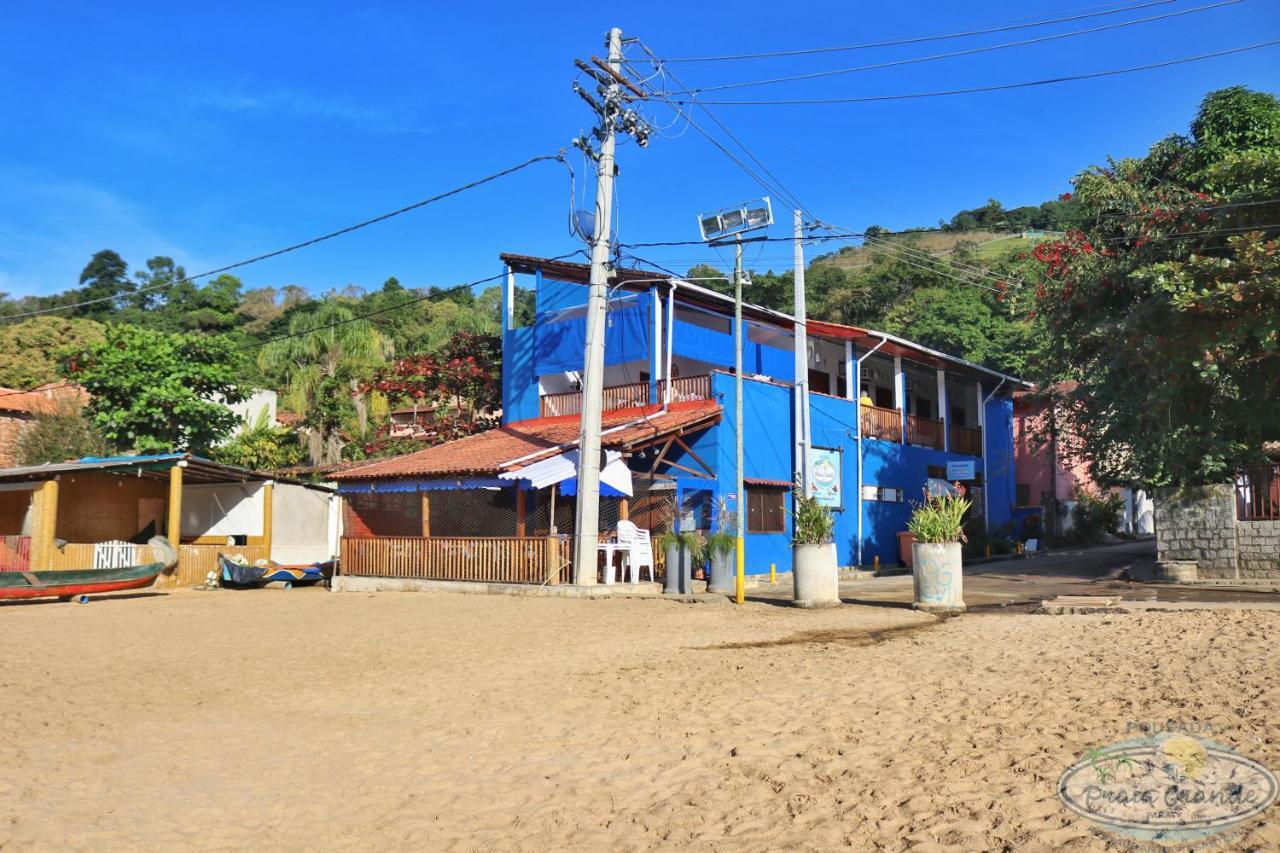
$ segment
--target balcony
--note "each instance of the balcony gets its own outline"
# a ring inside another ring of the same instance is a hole
[[[860,408],[860,414],[861,432],[864,437],[896,442],[901,442],[902,435],[901,422],[901,414],[899,410],[863,404]]]
[[[976,456],[982,456],[982,429],[968,427],[952,424],[950,428],[950,448],[951,452]]]
[[[909,414],[906,419],[907,423],[907,444],[941,450],[945,449],[944,440],[944,422]]]
[[[649,404],[649,383],[631,383],[623,385],[610,386],[603,389],[602,411],[641,407]],[[672,380],[671,402],[711,399],[711,382],[709,374],[685,377],[678,377]],[[540,400],[540,412],[542,417],[551,417],[582,414],[582,392],[571,392],[543,395]],[[662,401],[664,382],[658,381],[658,399],[651,402],[658,403]]]

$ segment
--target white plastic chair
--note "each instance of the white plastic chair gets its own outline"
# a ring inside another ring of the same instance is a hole
[[[641,583],[642,570],[647,567],[649,572],[649,582],[655,581],[653,553],[650,530],[639,528],[630,522],[619,522],[620,528],[624,523],[633,529],[631,549],[626,554],[626,564],[629,576],[629,583]]]
[[[614,564],[614,555],[621,554],[626,555],[629,544],[622,541],[621,530],[607,540],[599,543],[598,550],[604,554],[603,582],[608,585],[616,583]],[[622,569],[619,569],[619,577],[622,573]]]

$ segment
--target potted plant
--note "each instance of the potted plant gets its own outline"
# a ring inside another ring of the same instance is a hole
[[[839,581],[836,550],[834,542],[834,519],[828,508],[819,502],[817,498],[803,495],[798,487],[794,491],[793,580],[795,604],[802,607],[821,607],[839,605]]]
[[[705,541],[701,534],[695,530],[680,532],[669,526],[655,538],[655,545],[665,553],[666,579],[663,592],[670,594],[688,594],[692,593],[691,582],[692,566],[701,565],[705,555]]]
[[[711,592],[732,593],[736,588],[736,570],[737,520],[736,513],[724,498],[716,499],[712,534],[705,540],[705,546],[710,565],[710,578],[707,589]]]
[[[952,491],[945,494],[931,494],[926,490],[924,502],[915,505],[908,527],[917,539],[912,546],[913,560],[914,607],[929,612],[955,613],[964,612],[961,543],[965,541],[964,518],[972,503],[964,495],[964,488],[957,483]]]

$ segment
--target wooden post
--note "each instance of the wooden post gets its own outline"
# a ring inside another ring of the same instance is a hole
[[[183,468],[185,463],[180,461],[174,464],[169,471],[168,516],[167,535],[174,549],[179,549],[181,538],[181,525],[183,474]]]
[[[273,540],[273,503],[274,481],[266,481],[263,486],[263,543],[267,559],[271,561],[271,555]]]
[[[629,499],[625,497],[620,499],[619,512],[619,516],[620,520],[629,520]]]
[[[546,583],[553,585],[560,584],[560,552],[559,537],[553,534],[548,536],[546,540],[546,564],[545,569]]]
[[[430,521],[430,491],[423,491],[421,494],[421,535],[425,538],[429,538],[431,534]]]
[[[516,536],[522,538],[526,537],[526,491],[517,484],[516,489]]]
[[[46,570],[51,568],[55,546],[59,493],[59,482],[57,477],[44,482],[34,496],[37,502],[32,524],[32,551],[29,564],[33,570]]]

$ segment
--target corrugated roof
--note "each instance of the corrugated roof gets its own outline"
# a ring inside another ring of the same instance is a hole
[[[576,442],[579,436],[580,416],[569,416],[534,419],[515,423],[412,453],[359,466],[330,475],[330,479],[346,481],[405,477],[442,476],[461,474],[493,474],[516,466],[510,463],[529,455],[520,464],[526,464]],[[601,418],[604,429],[630,424],[626,428],[602,437],[602,445],[610,449],[627,450],[646,445],[671,435],[703,428],[719,420],[722,409],[715,401],[672,403],[666,414],[657,414],[659,406],[606,411]]]
[[[184,462],[184,483],[223,483],[268,481],[285,482],[330,492],[331,487],[276,476],[272,474],[223,464],[187,453],[162,454],[101,457],[88,457],[68,462],[0,469],[0,482],[38,481],[47,480],[59,475],[80,473],[88,471],[104,471],[112,473],[136,473],[140,476],[159,479],[168,477],[168,470],[180,462]]]

